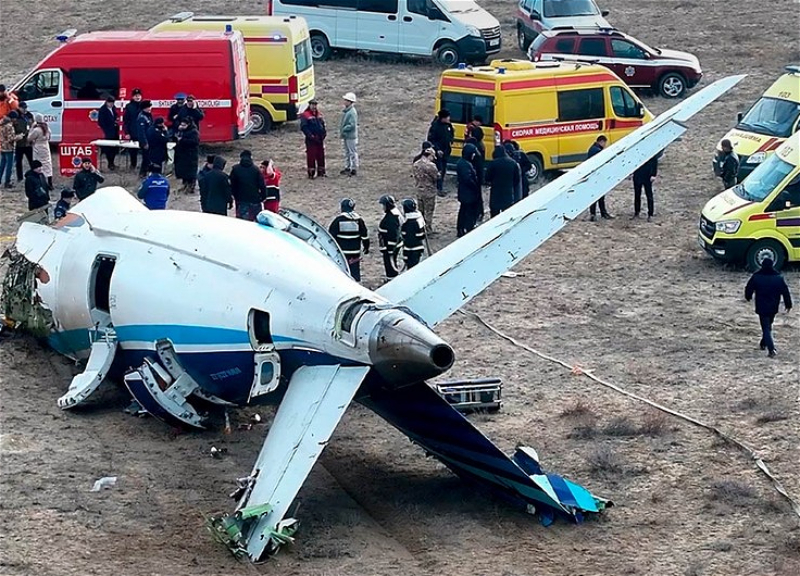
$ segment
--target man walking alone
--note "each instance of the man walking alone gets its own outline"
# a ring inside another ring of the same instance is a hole
[[[784,279],[774,268],[773,260],[769,258],[764,258],[761,264],[761,269],[752,275],[745,288],[745,299],[749,302],[755,293],[755,310],[759,317],[762,331],[760,346],[762,350],[767,349],[769,357],[776,357],[776,350],[772,336],[772,325],[775,317],[779,310],[780,301],[782,297],[787,313],[792,309],[792,299],[787,285]]]

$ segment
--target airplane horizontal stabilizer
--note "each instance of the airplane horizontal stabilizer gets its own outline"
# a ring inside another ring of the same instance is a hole
[[[304,366],[292,375],[287,391],[280,405],[233,518],[240,521],[238,528],[243,536],[239,544],[244,547],[251,560],[258,561],[264,556],[264,552],[274,552],[284,541],[291,522],[284,517],[314,464],[323,450],[370,368],[366,367]],[[216,528],[222,524],[217,519]]]
[[[555,474],[546,474],[541,470],[535,450],[520,446],[512,458],[506,455],[424,381],[397,389],[391,389],[375,386],[356,400],[374,411],[440,461],[458,476],[489,488],[495,495],[519,505],[530,513],[536,513],[546,525],[558,516],[580,523],[587,513],[597,513],[612,504],[608,501],[592,495],[588,490]]]
[[[744,75],[720,79],[664,113],[511,207],[378,289],[377,293],[391,302],[408,307],[432,327],[450,316],[556,233],[648,160],[659,153],[686,131],[684,122],[743,79]]]

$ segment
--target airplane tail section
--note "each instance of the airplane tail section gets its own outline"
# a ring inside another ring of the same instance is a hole
[[[598,513],[613,503],[591,494],[588,490],[558,475],[545,473],[541,468],[535,451],[527,447],[518,447],[512,458],[506,455],[425,382],[419,382],[410,386],[394,389],[375,388],[366,395],[357,397],[357,401],[374,411],[463,479],[488,487],[494,494],[538,516],[546,526],[559,516],[575,522],[581,522],[587,514]]]

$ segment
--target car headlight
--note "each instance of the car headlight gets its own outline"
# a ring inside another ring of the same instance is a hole
[[[475,26],[469,25],[467,25],[466,28],[467,34],[470,36],[478,37],[482,37],[482,35],[480,29]]]
[[[739,229],[741,225],[741,220],[725,220],[723,221],[716,222],[716,231],[725,233],[732,234],[736,233]]]
[[[763,150],[755,153],[748,157],[746,161],[747,164],[759,164],[763,162],[766,158],[766,154]]]

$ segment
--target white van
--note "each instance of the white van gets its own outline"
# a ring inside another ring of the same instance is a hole
[[[472,0],[269,0],[267,6],[268,14],[301,16],[307,21],[311,36],[312,57],[322,61],[330,56],[332,49],[345,49],[414,55],[431,56],[442,65],[451,67],[460,63],[481,64],[501,49],[501,34],[498,20]]]

